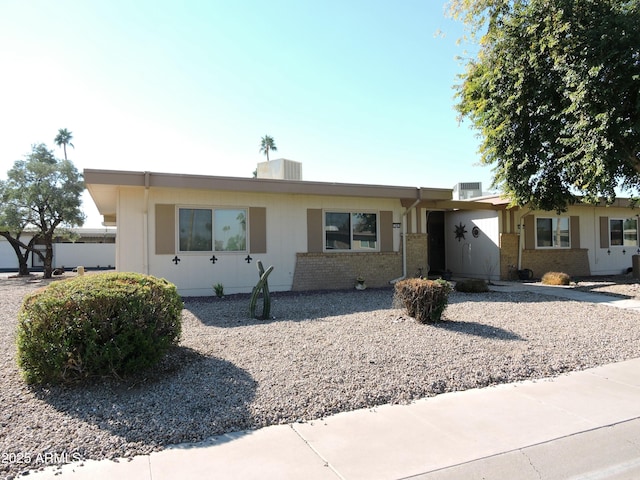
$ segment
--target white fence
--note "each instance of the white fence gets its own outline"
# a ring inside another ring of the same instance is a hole
[[[56,268],[63,267],[66,269],[71,269],[81,265],[88,269],[99,268],[115,268],[115,255],[116,247],[115,243],[53,243],[53,266]],[[18,269],[18,259],[11,245],[6,241],[0,241],[0,270],[9,271]],[[29,262],[29,267],[37,268],[42,267],[42,263],[38,257],[30,255]]]

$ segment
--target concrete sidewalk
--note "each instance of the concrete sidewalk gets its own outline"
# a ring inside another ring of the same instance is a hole
[[[507,292],[528,291],[540,294],[601,305],[640,311],[640,301],[634,298],[625,298],[607,294],[586,292],[580,291],[570,286],[549,286],[536,283],[505,282],[501,281],[495,285],[491,286],[491,290]]]
[[[274,426],[253,431],[230,433],[196,444],[174,446],[157,453],[128,460],[73,463],[32,474],[34,479],[143,479],[148,480],[213,478],[218,479],[422,479],[427,480],[472,479],[640,479],[640,358],[546,379],[443,394],[407,405],[385,406],[339,414],[313,422]],[[640,309],[640,303],[554,287],[516,283],[496,286],[496,290],[531,290],[551,295],[624,308]]]
[[[531,381],[445,394],[400,406],[385,406],[340,414],[312,422],[268,427],[260,430],[226,434],[198,444],[175,446],[153,454],[120,461],[87,461],[29,475],[36,479],[150,479],[154,480],[215,478],[220,479],[460,479],[491,479],[640,478],[640,358],[569,374],[550,380]]]

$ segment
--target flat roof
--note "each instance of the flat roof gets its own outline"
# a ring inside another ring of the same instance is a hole
[[[280,194],[336,196],[398,199],[405,202],[426,201],[451,201],[453,189],[393,186],[326,182],[283,180],[276,179],[229,177],[149,172],[84,169],[83,173],[85,184],[100,213],[111,223],[115,220],[117,192],[119,187],[124,186],[147,188],[167,188],[190,189]]]

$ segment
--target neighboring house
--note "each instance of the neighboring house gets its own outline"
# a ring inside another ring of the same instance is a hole
[[[88,169],[84,171],[85,183],[106,225],[117,227],[116,268],[120,271],[135,271],[165,278],[177,285],[182,296],[213,295],[213,284],[222,283],[227,293],[251,292],[258,280],[257,260],[266,267],[275,266],[268,283],[273,291],[353,288],[360,275],[369,287],[382,287],[399,278],[450,272],[454,275],[492,279],[509,278],[510,270],[531,269],[537,278],[549,270],[560,270],[575,276],[620,273],[631,265],[631,256],[638,252],[637,219],[621,200],[619,206],[603,207],[574,206],[565,215],[512,208],[498,196],[454,201],[452,189],[420,188],[302,181],[300,163],[280,159],[258,165],[258,178],[244,178]]]
[[[102,269],[115,267],[115,260],[116,228],[77,228],[72,230],[76,237],[73,241],[60,237],[54,238],[53,249],[53,267],[58,268],[62,267],[69,270],[81,265],[88,269]],[[15,252],[10,244],[4,237],[0,237],[0,271],[11,272],[18,270],[18,261]],[[42,271],[43,263],[37,255],[29,254],[29,266],[31,271]],[[26,233],[21,236],[22,242],[28,242],[31,237]],[[44,245],[36,243],[36,248],[45,249]]]
[[[485,209],[479,210],[464,209],[448,213],[445,227],[447,248],[447,267],[457,275],[508,279],[512,270],[530,269],[536,279],[550,271],[560,271],[576,277],[599,275],[621,274],[633,267],[632,256],[640,254],[638,219],[640,211],[632,209],[627,199],[618,199],[612,206],[579,204],[570,207],[563,213],[535,211],[525,208],[510,208],[507,202],[497,195],[469,200],[476,205],[485,205]],[[462,238],[455,238],[456,227],[459,232],[462,226],[466,232]]]

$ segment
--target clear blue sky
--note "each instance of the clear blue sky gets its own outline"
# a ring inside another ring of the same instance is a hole
[[[270,156],[302,162],[304,180],[450,188],[457,182],[480,181],[487,190],[492,177],[490,168],[478,166],[478,138],[465,124],[458,126],[453,97],[457,74],[463,70],[456,56],[464,54],[465,45],[457,45],[463,26],[444,17],[444,0],[400,0],[396,2],[369,0],[174,1],[4,0],[0,4],[0,178],[37,143],[44,142],[60,157],[64,155],[52,142],[59,128],[71,130],[75,147],[67,152],[77,168],[131,170],[250,177],[263,156],[259,152],[260,140],[266,133],[274,138],[278,150]],[[100,226],[91,199],[86,195],[87,226]]]

